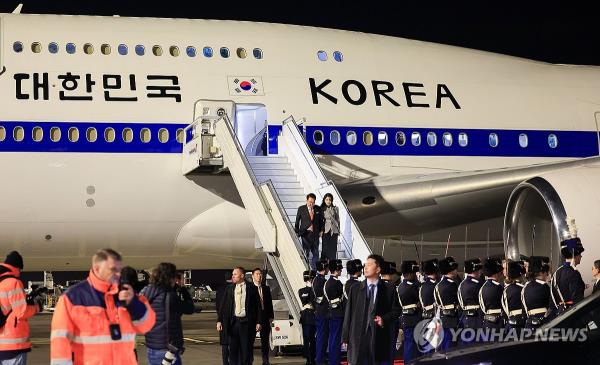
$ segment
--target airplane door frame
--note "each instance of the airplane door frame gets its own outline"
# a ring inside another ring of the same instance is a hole
[[[598,144],[599,152],[600,150],[600,111],[594,113],[595,119],[596,129]],[[599,153],[600,155],[600,152]]]

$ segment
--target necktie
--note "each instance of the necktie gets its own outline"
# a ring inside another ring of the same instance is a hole
[[[313,209],[311,206],[309,209],[309,213],[311,224],[309,228],[310,232],[311,231],[313,230],[313,226],[312,223],[314,216]]]
[[[235,315],[239,317],[240,315],[241,317],[241,305],[242,289],[241,285],[236,285],[235,292]]]
[[[372,325],[374,317],[373,316],[375,297],[374,293],[375,285],[376,284],[369,284],[369,286],[367,296],[368,302],[367,311],[366,316],[367,314],[366,329],[367,329]]]
[[[261,309],[264,310],[264,304],[263,295],[262,286],[258,286],[260,299],[261,305]]]

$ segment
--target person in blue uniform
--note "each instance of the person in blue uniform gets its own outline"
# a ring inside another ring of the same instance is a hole
[[[389,286],[392,291],[396,292],[397,266],[395,262],[385,261],[384,266],[381,272],[381,278],[385,284]],[[394,321],[390,327],[389,325],[390,337],[390,356],[391,362],[385,362],[381,365],[393,364],[396,354],[396,346],[400,324],[400,317],[394,319]]]
[[[506,265],[506,275],[505,286],[502,297],[502,304],[507,323],[506,327],[508,331],[516,330],[516,335],[519,336],[523,327],[524,329],[526,316],[524,312],[521,300],[521,293],[524,286],[523,281],[523,276],[526,272],[525,268],[524,261],[508,261]]]
[[[419,272],[419,264],[415,261],[402,261],[401,266],[402,280],[397,289],[399,302],[401,309],[400,324],[404,334],[403,349],[403,359],[404,363],[408,363],[417,357],[418,353],[415,341],[413,339],[414,328],[421,319],[421,310],[419,302],[419,284],[416,273]]]
[[[316,334],[314,302],[315,298],[312,287],[312,282],[316,275],[316,271],[304,271],[303,277],[306,287],[299,289],[298,293],[302,305],[302,309],[300,313],[300,323],[302,327],[303,343],[303,355],[306,360],[306,365],[315,365],[315,338]]]
[[[436,305],[440,310],[441,314],[440,317],[442,324],[444,335],[443,340],[440,346],[440,350],[448,350],[452,345],[452,334],[451,329],[456,329],[458,325],[459,313],[458,291],[457,274],[458,264],[453,257],[447,257],[439,261],[439,267],[442,278],[436,286],[434,294]]]
[[[530,279],[523,287],[521,295],[521,300],[527,317],[525,327],[531,329],[535,329],[539,327],[551,317],[549,312],[551,301],[550,287],[547,283],[550,267],[548,257],[533,256],[529,258],[528,272]]]
[[[359,283],[359,279],[362,275],[362,271],[363,267],[362,263],[360,259],[355,259],[353,260],[349,260],[346,265],[346,269],[349,277],[344,286],[344,297],[347,301],[348,294],[353,286]]]
[[[584,250],[583,246],[580,239],[576,237],[561,242],[561,253],[565,261],[555,272],[552,278],[551,285],[551,293],[554,305],[559,315],[584,298],[585,285],[580,272],[574,268],[580,264]]]
[[[315,297],[315,314],[316,336],[316,354],[315,358],[316,364],[320,365],[325,364],[328,338],[328,305],[324,293],[324,289],[326,281],[325,277],[328,272],[328,260],[321,260],[316,263],[317,269],[317,274],[313,280],[312,285],[313,293]]]
[[[502,297],[504,289],[503,284],[503,269],[502,260],[498,258],[488,258],[484,263],[484,274],[486,279],[479,292],[479,299],[480,307],[483,313],[483,327],[489,331],[487,334],[487,340],[500,337],[495,337],[493,331],[505,328],[504,318],[502,314]]]
[[[325,285],[324,293],[328,306],[328,331],[329,329],[328,343],[329,365],[341,365],[341,340],[343,320],[345,315],[343,283],[338,279],[343,269],[342,261],[338,259],[329,260],[329,265],[330,276]]]
[[[482,327],[482,316],[479,301],[479,291],[484,282],[481,279],[483,267],[482,261],[478,258],[465,260],[465,269],[466,277],[460,284],[458,288],[458,296],[459,302],[462,312],[460,324],[463,329],[471,329],[476,330]],[[475,343],[475,337],[461,336],[461,345],[466,346]]]
[[[424,278],[419,290],[419,300],[422,313],[422,318],[425,320],[431,320],[435,314],[435,308],[434,291],[439,278],[439,263],[437,258],[421,262],[421,268]],[[431,345],[427,344],[426,346],[420,346],[419,351],[423,354],[431,353],[434,349]]]

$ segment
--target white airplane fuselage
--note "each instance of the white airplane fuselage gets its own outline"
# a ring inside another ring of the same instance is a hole
[[[236,264],[248,265],[261,262],[262,256],[254,247],[254,233],[229,175],[181,175],[181,145],[175,138],[178,130],[191,123],[194,103],[197,99],[231,100],[238,104],[265,106],[269,126],[275,128],[287,117],[304,118],[309,144],[328,163],[327,170],[340,184],[351,179],[372,176],[414,176],[531,165],[598,155],[598,126],[595,113],[600,112],[599,73],[597,68],[552,65],[472,50],[368,34],[294,26],[226,21],[2,14],[0,20],[0,128],[4,127],[4,139],[0,141],[0,252],[17,249],[27,258],[26,270],[79,270],[87,268],[93,251],[106,246],[120,250],[132,265],[144,268],[164,259],[188,268],[224,268]],[[346,144],[347,132],[357,132],[357,145]],[[335,145],[329,140],[333,130],[340,132],[342,143]],[[405,146],[396,145],[396,132],[405,132]],[[371,146],[362,142],[365,130],[374,134]],[[453,135],[452,146],[444,146],[444,132]],[[323,132],[325,143],[317,145],[315,131]],[[490,132],[498,136],[498,146],[490,147]],[[458,144],[460,132],[469,138],[465,147]],[[410,137],[420,132],[420,144],[416,147]],[[387,144],[379,143],[379,132],[386,132]],[[212,47],[213,57],[203,55],[203,47]],[[527,135],[527,147],[520,146],[520,134]],[[342,62],[334,60],[334,50],[343,53]],[[319,50],[327,52],[327,61],[318,59]],[[136,45],[144,46],[144,55],[136,55]],[[67,53],[68,42],[76,46],[74,54]],[[221,47],[228,47],[229,58],[221,56]],[[52,54],[48,46],[55,41],[58,51]],[[262,59],[253,57],[255,47],[261,50]],[[195,57],[187,55],[189,45],[196,49]],[[15,42],[21,42],[23,50],[15,52]],[[177,47],[178,56],[170,55],[172,46]],[[75,89],[72,76],[78,76]]]

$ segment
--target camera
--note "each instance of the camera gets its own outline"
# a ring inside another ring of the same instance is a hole
[[[176,359],[179,353],[179,349],[171,344],[168,344],[167,348],[168,350],[165,354],[163,359],[161,363],[161,365],[170,365],[175,362]]]

